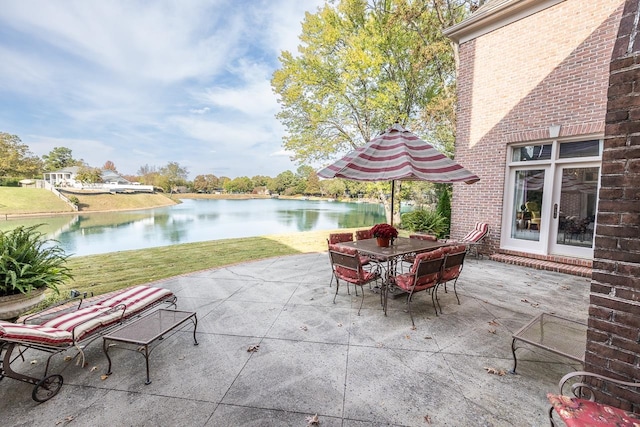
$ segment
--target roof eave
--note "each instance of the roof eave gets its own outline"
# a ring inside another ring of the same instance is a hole
[[[459,23],[444,30],[444,35],[448,37],[458,44],[463,43],[501,27],[564,1],[566,0],[507,0],[503,2],[497,2],[493,7],[489,4],[477,11],[468,18]]]

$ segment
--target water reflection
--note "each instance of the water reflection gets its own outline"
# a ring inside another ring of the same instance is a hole
[[[366,227],[384,221],[384,211],[381,205],[314,201],[267,199],[249,200],[198,200],[186,199],[179,205],[143,211],[100,213],[4,221],[0,222],[0,229],[5,230],[21,225],[45,224],[39,230],[57,240],[67,253],[78,256],[201,241],[257,236],[280,233],[345,228]]]

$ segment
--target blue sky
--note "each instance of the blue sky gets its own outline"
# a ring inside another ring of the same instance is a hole
[[[231,177],[265,175],[274,177],[285,170],[297,170],[281,146],[285,129],[275,117],[279,107],[270,85],[271,74],[280,66],[277,58],[282,50],[296,51],[305,11],[315,13],[325,0],[184,0],[165,1],[67,0],[63,1],[3,0],[0,12],[0,131],[18,135],[34,154],[42,156],[55,147],[71,148],[74,158],[85,160],[90,166],[100,167],[110,159],[122,174],[135,174],[142,165],[161,167],[174,160],[188,169],[190,180],[200,173]]]

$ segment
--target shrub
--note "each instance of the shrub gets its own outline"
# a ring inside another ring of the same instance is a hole
[[[80,204],[80,201],[77,196],[69,196],[68,198],[69,202],[77,206]]]
[[[447,230],[448,224],[447,219],[435,211],[419,209],[406,213],[402,214],[401,219],[403,228],[407,229],[412,232],[418,232],[436,235],[439,238],[444,236]]]
[[[0,296],[12,295],[46,287],[58,292],[57,286],[72,278],[70,271],[65,265],[68,257],[62,248],[57,245],[50,245],[54,241],[45,239],[43,234],[36,230],[40,225],[27,227],[21,226],[9,231],[0,231]]]

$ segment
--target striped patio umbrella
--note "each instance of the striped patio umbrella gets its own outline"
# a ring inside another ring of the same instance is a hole
[[[373,138],[370,142],[346,155],[341,159],[317,172],[318,176],[324,178],[341,178],[359,181],[392,181],[391,202],[391,221],[393,225],[394,180],[418,180],[436,183],[448,183],[463,182],[470,184],[477,182],[480,178],[443,154],[396,122],[391,128]]]

